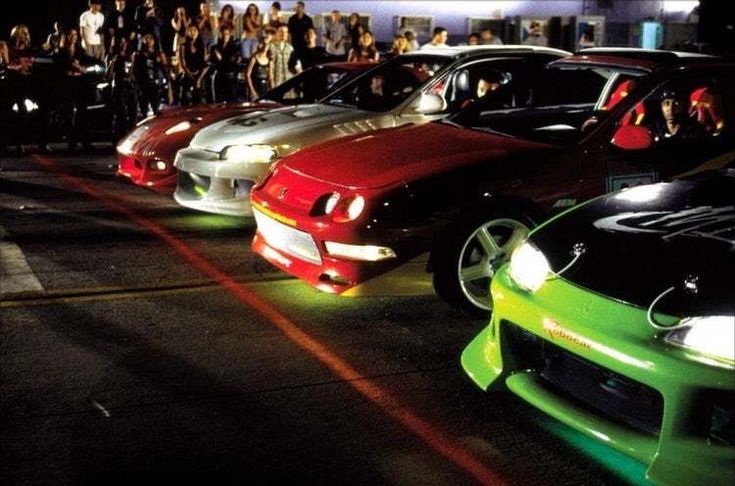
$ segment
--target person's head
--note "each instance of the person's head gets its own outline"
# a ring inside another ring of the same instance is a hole
[[[114,39],[113,40],[114,45],[115,49],[115,52],[120,53],[127,51],[129,45],[128,43],[128,39],[124,36],[120,36]]]
[[[54,21],[53,25],[52,27],[54,32],[58,34],[59,32],[60,34],[62,29],[61,25],[61,22],[59,21]]]
[[[404,35],[395,35],[392,48],[392,52],[396,54],[401,54],[408,51],[408,41]]]
[[[199,5],[199,9],[201,17],[207,17],[211,16],[211,9],[209,4],[206,0],[202,0]]]
[[[12,45],[17,48],[26,48],[30,47],[31,40],[29,28],[24,24],[17,24],[11,31],[11,35]]]
[[[197,26],[193,24],[191,24],[186,30],[186,36],[188,40],[195,41],[199,36],[199,30]]]
[[[275,36],[275,41],[280,42],[288,41],[287,40],[289,31],[287,26],[285,25],[280,25],[276,31]]]
[[[360,22],[360,18],[358,13],[351,13],[348,19],[348,25],[351,27],[357,26]]]
[[[331,19],[333,23],[337,23],[341,22],[341,18],[342,18],[341,14],[339,10],[333,10],[331,13]]]
[[[263,41],[266,45],[273,41],[275,37],[276,33],[276,29],[272,27],[269,26],[264,29],[264,34]]]
[[[468,41],[467,42],[469,46],[478,45],[480,42],[480,37],[478,33],[477,33],[472,32],[468,37]]]
[[[268,51],[268,43],[264,41],[260,41],[257,46],[255,54],[258,55],[266,54]]]
[[[94,13],[97,13],[101,11],[101,0],[90,0],[89,3],[89,10]]]
[[[75,48],[78,42],[78,31],[74,29],[70,29],[65,32],[61,42],[60,48],[65,49],[70,49]]]
[[[373,46],[374,41],[373,36],[371,31],[367,30],[364,30],[360,36],[359,41],[360,47],[364,48],[368,48],[372,46]]]
[[[247,7],[245,13],[246,17],[257,18],[259,15],[259,10],[257,5],[253,3],[249,3]]]
[[[144,0],[144,5],[145,7],[150,8],[154,7],[154,0]]]
[[[305,12],[305,5],[303,1],[297,1],[295,7],[295,13],[300,16],[304,14]]]
[[[156,41],[155,37],[151,34],[147,34],[142,37],[142,46],[144,50],[150,51],[154,51],[156,47]]]
[[[499,88],[499,87],[507,82],[507,76],[493,69],[489,69],[483,73],[478,81],[476,92],[477,98],[481,98],[487,94]]]
[[[229,42],[232,38],[232,31],[230,27],[228,26],[224,26],[220,28],[220,37],[224,43],[225,43]]]
[[[492,30],[488,27],[481,29],[480,36],[480,41],[483,42],[487,42],[492,40],[494,36]]]
[[[271,16],[276,16],[280,15],[281,10],[281,6],[280,2],[276,1],[271,4],[270,9]]]
[[[675,90],[669,89],[663,91],[659,97],[660,100],[661,112],[664,119],[668,124],[674,124],[679,122],[684,115],[687,104],[687,99]]]
[[[435,28],[434,27],[432,38],[432,43],[437,44],[446,44],[448,37],[448,32],[446,28],[440,26]]]
[[[234,10],[231,4],[225,4],[222,8],[220,12],[220,17],[219,15],[220,20],[232,20],[234,17]]]
[[[185,18],[186,16],[186,11],[185,6],[181,5],[179,5],[176,7],[175,14],[176,16],[180,18]]]
[[[308,46],[316,46],[317,42],[318,36],[316,29],[313,27],[309,27],[305,33],[306,34],[304,36]]]
[[[407,30],[404,35],[408,42],[410,43],[414,41],[415,37],[413,31]]]
[[[122,11],[125,9],[126,5],[126,0],[115,0],[115,7],[117,11]]]

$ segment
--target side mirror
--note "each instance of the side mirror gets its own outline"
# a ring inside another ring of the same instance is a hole
[[[443,96],[433,93],[422,93],[417,107],[415,112],[426,115],[435,114],[443,111],[447,108],[447,104]]]
[[[616,131],[611,141],[612,144],[624,150],[643,150],[651,147],[653,143],[653,136],[647,128],[637,125],[626,124],[619,127]]]

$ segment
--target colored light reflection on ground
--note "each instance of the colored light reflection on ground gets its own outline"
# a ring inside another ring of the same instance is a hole
[[[647,466],[614,449],[586,436],[562,423],[546,417],[538,417],[534,420],[538,425],[569,444],[603,467],[607,469],[627,483],[638,486],[654,484],[644,478]]]

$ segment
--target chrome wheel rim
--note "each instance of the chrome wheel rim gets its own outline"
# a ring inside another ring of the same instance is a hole
[[[511,219],[495,219],[484,223],[476,228],[465,241],[460,251],[457,263],[457,275],[461,290],[467,300],[473,305],[485,311],[492,311],[492,300],[490,294],[490,283],[495,273],[504,263],[508,261],[514,249],[526,240],[530,229],[521,222]]]

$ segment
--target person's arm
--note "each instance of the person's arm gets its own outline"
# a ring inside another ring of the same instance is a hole
[[[178,17],[177,13],[171,20],[171,25],[174,31],[174,35],[178,35],[178,32],[181,26],[181,18]]]
[[[355,49],[351,48],[348,53],[347,63],[348,62],[356,62],[357,60],[355,54]]]
[[[373,62],[378,63],[380,58],[380,54],[378,50],[376,49],[375,49],[373,58],[372,59]]]
[[[275,86],[275,81],[274,64],[271,60],[269,63],[269,90],[274,88]]]
[[[86,47],[86,45],[87,33],[89,29],[89,26],[87,21],[86,12],[80,17],[79,29],[80,35],[83,42]]]
[[[254,54],[250,59],[247,66],[245,75],[247,84],[253,98],[256,94],[255,88],[252,82],[252,72],[256,61],[256,57]]]

